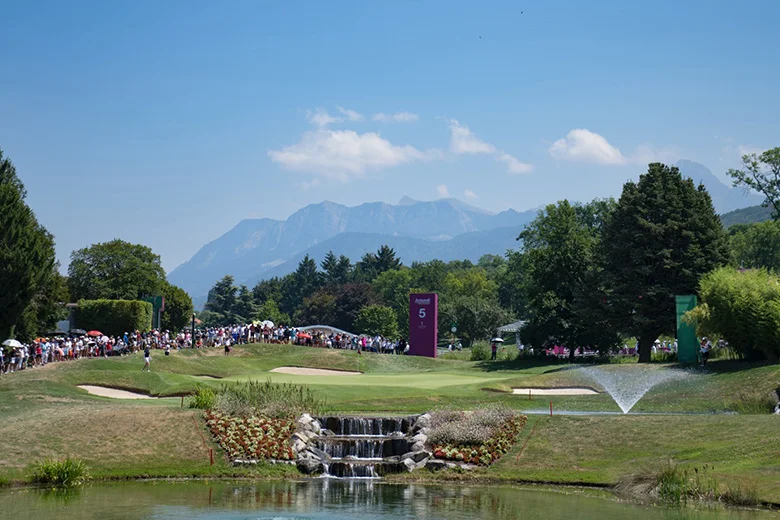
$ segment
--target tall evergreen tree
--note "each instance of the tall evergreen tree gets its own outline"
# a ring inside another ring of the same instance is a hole
[[[307,254],[301,261],[294,272],[284,278],[282,285],[282,291],[281,310],[286,313],[292,315],[299,306],[302,305],[304,298],[311,296],[322,286],[322,277],[321,273],[317,271],[317,263]]]
[[[55,263],[54,241],[52,235],[38,223],[33,211],[26,205],[26,191],[11,161],[4,158],[0,149],[0,340],[7,338],[11,333],[14,326],[31,303],[34,297],[50,279]]]
[[[217,315],[214,320],[222,324],[228,324],[233,322],[233,313],[236,306],[238,288],[234,285],[234,279],[231,275],[226,275],[213,286],[208,295],[208,299],[205,305],[205,310]]]
[[[632,181],[625,184],[617,206],[605,225],[603,240],[608,293],[606,298],[612,324],[618,331],[638,337],[640,362],[649,362],[653,341],[661,334],[673,332],[675,325],[675,295],[695,294],[699,280],[706,273],[728,261],[727,240],[709,195],[703,185],[696,187],[692,180],[683,178],[677,168],[654,162],[636,183]]]

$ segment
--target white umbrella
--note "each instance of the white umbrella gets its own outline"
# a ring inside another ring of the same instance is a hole
[[[501,338],[497,338],[499,337],[491,339],[491,342],[496,343],[502,343],[505,341]]]
[[[2,344],[3,346],[7,346],[13,348],[20,348],[23,346],[18,340],[14,339],[6,339]]]
[[[274,327],[274,323],[273,322],[269,320],[266,320],[261,323],[262,328],[263,327],[266,328],[272,328]]]

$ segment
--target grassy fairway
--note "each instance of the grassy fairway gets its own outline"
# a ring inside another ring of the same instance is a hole
[[[420,412],[439,407],[470,409],[495,402],[523,410],[546,410],[551,400],[556,411],[620,411],[609,395],[529,398],[511,394],[511,387],[599,386],[564,364],[529,364],[477,362],[381,355],[275,345],[237,347],[228,358],[216,349],[175,352],[169,357],[154,355],[152,373],[142,373],[140,356],[61,363],[0,378],[0,478],[21,478],[29,464],[45,457],[71,455],[84,459],[98,476],[236,475],[254,472],[230,468],[218,452],[214,467],[209,465],[208,448],[214,448],[196,412],[180,408],[179,395],[191,392],[197,384],[218,385],[247,379],[285,381],[306,384],[323,395],[334,413],[399,413]],[[624,474],[672,459],[694,465],[713,464],[724,481],[754,481],[764,499],[780,503],[780,415],[718,415],[678,416],[531,416],[525,436],[539,419],[536,431],[520,457],[521,443],[494,467],[478,471],[475,476],[512,481],[527,480],[555,482],[611,484]],[[644,412],[719,412],[767,396],[780,385],[780,366],[743,366],[714,363],[711,371],[690,373],[686,378],[654,387],[634,408]],[[94,397],[75,387],[81,383],[134,390],[166,398],[139,402]],[[282,365],[360,371],[358,376],[302,376],[268,372]],[[258,469],[261,474],[289,475],[295,468],[278,467]],[[621,365],[608,369],[632,371],[632,366]]]

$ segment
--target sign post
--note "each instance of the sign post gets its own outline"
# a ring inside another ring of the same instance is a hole
[[[697,306],[697,299],[696,295],[676,295],[676,313],[678,352],[678,361],[681,363],[694,363],[698,362],[699,345],[696,334],[696,329],[694,325],[683,322],[682,317],[687,311],[691,310]]]
[[[436,358],[437,352],[438,330],[438,295],[434,293],[427,293],[423,294],[410,294],[409,335],[409,354]]]

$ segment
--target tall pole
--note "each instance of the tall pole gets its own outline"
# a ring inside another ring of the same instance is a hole
[[[196,317],[195,313],[192,314],[191,335],[191,347],[195,349],[195,321]]]

